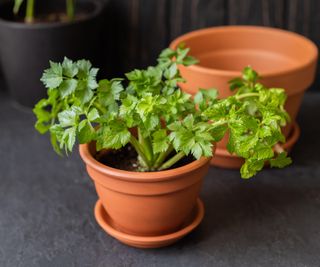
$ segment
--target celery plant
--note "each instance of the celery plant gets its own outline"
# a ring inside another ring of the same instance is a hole
[[[126,78],[121,78],[96,80],[98,69],[92,67],[89,61],[81,60],[74,62],[66,58],[62,63],[50,62],[50,68],[45,71],[41,80],[48,89],[48,98],[40,100],[33,110],[37,117],[36,128],[40,133],[50,132],[53,147],[60,155],[63,148],[67,152],[72,150],[77,139],[80,143],[95,141],[97,150],[106,149],[118,149],[130,143],[137,152],[141,171],[159,171],[167,169],[184,157],[191,154],[196,158],[213,156],[214,143],[220,141],[228,131],[229,136],[228,151],[244,158],[245,162],[241,169],[242,178],[250,178],[261,170],[267,161],[274,167],[284,167],[292,162],[284,151],[278,153],[273,149],[280,142],[286,142],[280,128],[290,119],[284,108],[286,95],[283,89],[275,88],[267,88],[258,82],[258,74],[250,67],[244,68],[242,77],[230,81],[231,88],[236,91],[234,95],[224,99],[218,99],[218,93],[215,89],[207,90],[201,89],[193,98],[178,87],[178,83],[184,82],[177,67],[180,63],[187,66],[198,62],[188,54],[189,49],[181,46],[176,50],[166,49],[160,54],[157,65],[140,70],[136,69],[126,74]],[[137,129],[136,135],[131,132],[133,128]]]

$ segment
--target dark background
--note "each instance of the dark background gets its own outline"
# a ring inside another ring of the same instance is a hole
[[[308,37],[320,46],[320,0],[314,0],[97,0],[105,3],[105,14],[102,22],[103,26],[101,34],[104,48],[101,57],[103,63],[101,73],[108,77],[120,76],[124,73],[134,68],[140,68],[154,64],[158,54],[163,48],[167,47],[174,38],[186,32],[206,27],[224,25],[260,25],[281,28],[296,32]],[[317,79],[311,90],[317,90],[320,84],[320,74]],[[63,0],[50,0],[54,1],[65,1]],[[59,42],[64,40],[56,40]]]
[[[309,38],[320,46],[320,0],[314,0],[97,0],[105,3],[105,12],[103,20],[102,35],[104,49],[100,56],[103,63],[101,73],[109,78],[115,76],[120,75],[134,68],[140,68],[154,64],[158,54],[164,48],[168,46],[173,39],[182,34],[190,31],[206,27],[224,25],[260,25],[281,28],[299,33]],[[317,79],[311,90],[317,90],[320,84],[320,78]],[[52,0],[56,2],[65,0]]]
[[[281,28],[296,32],[308,37],[320,46],[320,0],[314,0],[114,0],[106,1],[106,14],[104,22],[104,39],[108,50],[105,57],[108,74],[117,75],[134,68],[144,67],[154,63],[159,52],[170,44],[171,40],[184,33],[206,27],[224,25],[260,25]],[[312,89],[316,90],[320,82],[320,76],[319,76]]]
[[[320,154],[316,152],[320,145],[320,125],[314,122],[320,121],[320,94],[311,92],[305,98],[297,121],[303,131],[292,155],[294,164],[283,170],[267,169],[252,180],[241,180],[237,170],[225,170],[211,167],[205,179],[201,196],[206,206],[206,216],[199,228],[184,239],[170,247],[157,250],[140,250],[123,245],[107,235],[95,222],[93,208],[97,197],[94,187],[77,152],[70,157],[58,157],[52,149],[47,136],[39,135],[34,129],[34,115],[14,105],[6,94],[0,92],[0,261],[0,267],[73,266],[179,266],[272,267],[320,267],[320,232],[319,228],[320,214]],[[105,73],[109,76],[125,72],[135,67],[144,67],[155,62],[158,53],[178,35],[192,30],[209,26],[236,24],[262,25],[285,28],[307,36],[320,45],[320,0],[314,0],[162,0],[104,0],[106,4],[102,35],[105,48],[101,56]],[[319,78],[312,89],[318,89]]]

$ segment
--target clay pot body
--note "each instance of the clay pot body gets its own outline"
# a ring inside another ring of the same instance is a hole
[[[183,90],[191,94],[195,94],[199,88],[217,88],[219,92],[219,98],[229,97],[232,93],[229,88],[228,81],[241,75],[241,71],[244,67],[249,65],[259,72],[261,77],[260,82],[269,87],[273,87],[284,88],[288,96],[285,108],[290,115],[292,122],[294,122],[299,111],[305,90],[311,85],[314,80],[318,55],[318,51],[316,45],[306,38],[294,33],[278,29],[264,27],[248,26],[225,26],[221,27],[214,27],[196,31],[180,36],[171,43],[170,47],[174,49],[181,43],[185,43],[190,49],[190,54],[201,61],[196,65],[187,67],[179,66],[181,74],[188,82],[179,84]],[[226,150],[227,137],[217,144],[217,148],[216,155],[213,160],[216,160],[219,155],[219,151]],[[287,138],[292,129],[292,123],[283,129],[283,132]],[[228,167],[228,162],[224,164],[218,166]]]
[[[203,178],[207,172],[210,160],[206,157],[181,167],[169,170],[158,172],[132,172],[115,169],[104,165],[95,160],[93,156],[95,153],[95,147],[92,142],[89,146],[89,144],[80,145],[80,154],[86,165],[88,173],[93,180],[99,197],[105,210],[118,230],[132,235],[143,236],[153,236],[162,235],[174,232],[181,227],[192,211],[196,204]]]

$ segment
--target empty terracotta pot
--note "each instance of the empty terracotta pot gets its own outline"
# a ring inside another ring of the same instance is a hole
[[[261,78],[260,82],[269,87],[277,87],[284,88],[288,95],[286,109],[294,122],[299,110],[305,90],[311,85],[314,80],[318,55],[318,51],[316,45],[308,39],[298,34],[283,30],[273,28],[252,26],[225,26],[221,27],[215,27],[194,31],[181,36],[176,39],[171,43],[170,47],[174,49],[181,43],[185,43],[191,49],[190,54],[200,60],[199,64],[188,67],[179,66],[182,76],[188,81],[180,85],[183,90],[194,95],[198,90],[198,88],[218,88],[220,98],[229,97],[232,93],[229,88],[228,81],[241,75],[241,71],[244,67],[249,65],[259,72]],[[219,159],[221,152],[227,153],[226,147],[227,137],[218,144],[216,154],[213,160],[213,164],[218,166],[229,167],[228,159],[223,154],[223,158]],[[287,137],[291,131],[293,125],[290,124],[282,130]],[[230,167],[235,167],[233,166],[230,160]]]
[[[209,166],[210,158],[203,158],[181,167],[169,170],[154,172],[133,172],[115,169],[102,164],[94,158],[96,152],[94,143],[80,145],[80,154],[86,165],[88,173],[93,180],[100,200],[105,211],[112,221],[112,225],[123,233],[138,236],[156,236],[169,234],[178,230],[183,225],[190,215],[196,205],[203,178],[207,171]]]

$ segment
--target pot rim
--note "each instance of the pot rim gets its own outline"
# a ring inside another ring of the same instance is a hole
[[[102,2],[95,0],[89,0],[87,1],[78,1],[81,2],[86,3],[90,3],[94,5],[93,11],[88,13],[82,18],[70,21],[58,22],[42,22],[34,24],[30,24],[21,22],[17,22],[9,20],[3,19],[5,18],[0,17],[0,24],[2,24],[8,27],[16,29],[32,30],[36,29],[40,29],[57,28],[65,26],[74,25],[91,20],[99,16],[99,15],[102,11],[104,6]],[[0,7],[9,3],[9,1],[6,1],[0,4]]]
[[[306,46],[309,46],[311,51],[309,59],[306,62],[300,63],[296,66],[287,68],[283,70],[277,71],[270,71],[260,72],[262,78],[276,76],[293,73],[300,70],[305,68],[313,64],[317,61],[318,53],[318,49],[314,42],[307,38],[299,34],[289,31],[281,29],[269,27],[262,26],[240,25],[241,26],[236,25],[234,26],[226,26],[210,27],[198,30],[192,31],[188,33],[182,35],[173,40],[170,44],[170,48],[174,49],[181,43],[187,40],[195,37],[217,32],[226,32],[226,31],[231,33],[235,31],[248,32],[248,31],[255,32],[264,32],[274,34],[281,34],[289,36],[297,39]],[[234,77],[239,75],[242,72],[233,70],[224,70],[206,67],[198,65],[192,65],[187,68],[196,72],[208,74],[216,74],[222,76]]]
[[[190,163],[180,167],[172,169],[160,171],[150,172],[135,172],[123,170],[118,169],[110,167],[101,163],[94,158],[90,152],[89,146],[90,142],[85,144],[80,144],[79,147],[80,156],[86,164],[95,170],[106,175],[114,177],[118,179],[123,180],[137,182],[155,182],[175,179],[185,174],[196,170],[202,167],[211,161],[211,157],[203,157]]]

